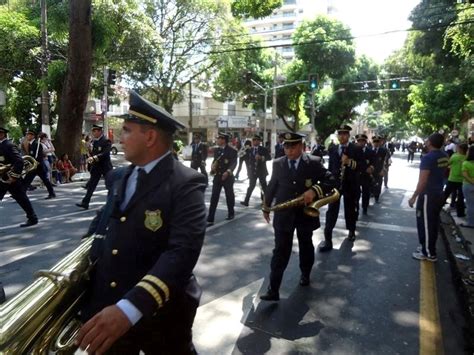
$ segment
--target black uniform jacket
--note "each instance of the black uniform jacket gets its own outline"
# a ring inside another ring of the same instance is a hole
[[[231,174],[235,168],[237,164],[237,151],[233,148],[226,144],[224,148],[220,148],[215,149],[214,154],[214,160],[211,166],[217,165],[215,173],[216,176],[222,176],[226,171],[230,171]]]
[[[191,158],[192,162],[199,163],[199,164],[203,161],[205,162],[207,158],[208,153],[208,149],[207,145],[201,142],[199,144],[193,143],[192,144],[192,156]]]
[[[23,168],[23,160],[20,152],[17,146],[7,139],[0,143],[0,163],[5,165],[9,164],[13,165],[10,171],[10,175],[15,178],[20,178]],[[8,177],[2,177],[6,180]]]
[[[114,183],[107,202],[112,204],[106,234],[92,278],[88,296],[82,311],[84,319],[88,319],[108,305],[114,304],[122,298],[127,299],[143,313],[144,318],[153,317],[163,307],[180,307],[174,300],[182,300],[185,293],[199,303],[200,290],[192,274],[193,269],[198,259],[204,239],[206,224],[206,208],[204,203],[205,177],[194,170],[186,167],[168,155],[148,174],[145,182],[137,184],[137,189],[123,212],[120,207],[124,197],[126,181],[135,166],[117,169],[107,176],[117,179]]]
[[[281,157],[285,155],[284,148],[284,147],[283,143],[277,143],[275,146],[275,159]]]
[[[303,153],[301,157],[296,173],[293,177],[290,171],[288,159],[286,156],[274,160],[272,174],[269,184],[265,192],[265,206],[270,207],[275,200],[275,205],[297,198],[314,185],[319,185],[325,194],[336,186],[336,181],[328,170],[321,164],[321,158]],[[274,228],[283,231],[288,230],[292,231],[294,227],[305,228],[312,230],[319,228],[320,224],[319,217],[310,217],[303,213],[303,207],[297,207],[275,212],[273,223]]]
[[[374,167],[375,165],[375,155],[374,151],[370,148],[366,146],[366,147],[362,148],[362,159],[360,164],[360,168],[361,176],[366,177],[367,177],[367,170],[370,166]]]
[[[384,147],[379,147],[378,150],[376,148],[372,149],[374,150],[374,175],[378,175],[385,167],[387,161],[389,157],[389,153],[387,149]]]
[[[95,162],[93,163],[92,168],[99,169],[104,172],[106,172],[113,168],[112,167],[110,157],[111,146],[111,141],[104,137],[106,136],[102,136],[98,139],[93,141],[92,146],[92,151],[91,153],[94,158]]]
[[[328,152],[329,158],[328,169],[337,180],[342,191],[340,192],[349,191],[353,191],[358,189],[359,178],[363,157],[361,148],[352,143],[348,143],[343,153],[347,155],[350,160],[348,165],[342,170],[341,157],[339,154],[339,145],[335,145],[330,148]]]
[[[252,176],[267,176],[268,172],[266,164],[266,161],[271,160],[271,156],[269,152],[266,148],[262,146],[254,147],[253,146],[247,151],[248,157],[248,167],[249,169],[248,173],[249,177]],[[261,159],[256,161],[256,155],[260,155]]]

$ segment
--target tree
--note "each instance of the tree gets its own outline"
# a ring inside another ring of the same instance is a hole
[[[260,18],[265,17],[271,15],[273,11],[282,6],[283,2],[282,0],[233,0],[231,5],[232,13],[235,17],[240,18],[249,18],[247,17]]]
[[[162,50],[154,62],[154,70],[146,79],[142,75],[130,74],[130,78],[135,82],[137,86],[143,88],[143,93],[149,98],[171,112],[174,103],[182,100],[184,96],[184,91],[189,82],[194,81],[198,84],[208,77],[210,72],[218,63],[216,57],[207,54],[214,52],[218,52],[228,38],[221,36],[230,18],[230,10],[227,2],[218,2],[210,0],[197,0],[189,1],[173,0],[169,1],[155,0],[145,0],[144,6],[145,11],[162,40]]]
[[[56,144],[59,152],[70,152],[74,159],[78,159],[83,119],[83,114],[87,103],[92,66],[92,34],[91,11],[91,0],[69,0],[69,16],[69,42],[67,72],[60,103],[60,119],[58,123],[56,138]]]

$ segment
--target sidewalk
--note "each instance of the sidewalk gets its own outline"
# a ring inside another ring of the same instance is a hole
[[[456,285],[461,304],[465,311],[466,322],[468,329],[465,330],[465,338],[471,349],[474,348],[474,262],[473,258],[474,246],[474,229],[470,228],[461,227],[460,224],[465,222],[465,218],[460,218],[456,216],[455,210],[447,210],[443,209],[441,213],[441,234],[445,243],[448,257],[451,263],[451,268],[455,285]]]

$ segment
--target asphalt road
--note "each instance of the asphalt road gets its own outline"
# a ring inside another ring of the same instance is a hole
[[[194,337],[198,351],[203,354],[402,354],[463,353],[462,318],[454,291],[443,244],[438,242],[440,257],[438,263],[427,268],[410,257],[418,244],[414,211],[406,204],[415,186],[418,174],[418,163],[405,163],[401,152],[394,157],[390,172],[389,189],[384,190],[379,204],[370,206],[368,216],[361,216],[357,230],[357,239],[353,244],[347,240],[343,220],[339,220],[334,233],[335,249],[329,254],[317,254],[309,288],[299,286],[298,247],[295,237],[294,250],[282,284],[281,302],[261,302],[257,296],[266,290],[273,243],[273,229],[263,219],[259,210],[259,189],[255,189],[250,207],[246,208],[237,203],[245,196],[247,181],[236,183],[236,218],[231,221],[224,220],[227,214],[223,192],[216,216],[216,224],[208,229],[201,256],[195,271],[204,292],[195,322]],[[101,182],[86,212],[73,205],[84,196],[83,181],[56,187],[57,199],[45,200],[46,190],[38,189],[29,194],[40,219],[38,226],[20,230],[18,225],[25,220],[23,212],[10,197],[0,203],[0,278],[10,299],[33,280],[33,273],[39,269],[49,268],[77,246],[95,212],[105,200],[106,192]],[[322,230],[316,230],[313,237],[315,244],[322,240]],[[321,220],[324,225],[325,208],[321,208]],[[208,188],[205,201],[209,204],[210,192]],[[115,164],[124,163],[118,155]],[[439,305],[439,320],[436,316]]]

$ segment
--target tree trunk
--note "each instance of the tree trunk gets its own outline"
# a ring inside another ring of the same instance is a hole
[[[56,149],[59,154],[68,153],[72,161],[78,163],[80,155],[80,145],[83,122],[83,114],[88,100],[90,81],[92,66],[92,41],[91,18],[91,0],[69,0],[69,37],[68,60],[66,77],[59,102],[60,102],[59,118],[55,142]]]

